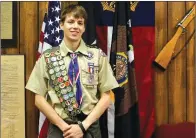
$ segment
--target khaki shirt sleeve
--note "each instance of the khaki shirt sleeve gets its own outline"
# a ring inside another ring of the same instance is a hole
[[[37,94],[39,94],[43,96],[45,96],[46,93],[48,88],[48,77],[46,67],[46,63],[43,55],[42,54],[41,58],[39,58],[34,67],[33,71],[32,71],[26,86],[25,88]]]
[[[114,78],[113,72],[110,65],[108,61],[108,57],[104,54],[103,56],[103,54],[98,57],[100,57],[99,60],[99,73],[98,88],[101,93],[106,92],[113,89],[117,87],[119,87],[118,82],[117,83],[115,76]]]

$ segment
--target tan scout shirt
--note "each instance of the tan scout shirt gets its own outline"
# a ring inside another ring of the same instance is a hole
[[[119,86],[114,76],[113,77],[113,72],[106,56],[101,49],[88,47],[85,44],[82,39],[79,48],[74,52],[78,52],[82,53],[81,56],[78,56],[78,61],[80,73],[80,78],[82,90],[82,97],[83,101],[82,102],[81,109],[84,114],[89,114],[93,109],[97,103],[101,94],[102,93],[110,90]],[[37,61],[28,81],[26,88],[27,89],[35,93],[39,94],[43,96],[49,95],[49,100],[51,100],[52,104],[52,105],[57,113],[64,119],[68,117],[61,106],[60,102],[56,94],[54,89],[49,85],[49,74],[48,74],[45,60],[44,56],[40,56],[42,57]],[[66,68],[68,69],[71,59],[68,54],[70,51],[66,46],[63,40],[60,45],[60,51],[62,56],[65,56],[64,60]],[[89,68],[89,63],[94,65],[94,75],[93,73],[94,79],[90,83],[89,79],[90,77]],[[76,88],[74,88],[74,92],[76,92]]]

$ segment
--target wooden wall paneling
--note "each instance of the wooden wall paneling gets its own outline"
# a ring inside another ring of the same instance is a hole
[[[156,120],[156,125],[160,126],[159,125],[168,123],[168,99],[167,80],[167,70],[165,71],[160,70],[158,67],[154,67],[155,69],[154,81],[155,91],[155,108],[156,114],[155,112]],[[155,55],[158,55],[159,53],[167,42],[167,24],[168,20],[167,19],[167,2],[155,2],[155,38],[156,36],[155,43],[156,41],[155,48]]]
[[[187,50],[187,65],[186,63],[187,69],[186,71],[187,75],[187,121],[194,122],[194,96],[195,98],[194,91],[194,67],[195,67],[194,63],[195,52],[194,54],[195,48],[195,42],[194,35],[185,49]],[[191,34],[195,28],[195,24],[196,25],[194,18],[188,26],[187,25],[186,39],[188,39],[188,38]],[[186,2],[186,11],[188,12],[193,6],[195,2]]]
[[[62,12],[63,10],[63,9],[72,4],[78,4],[78,2],[76,1],[64,1],[60,4],[62,4]]]
[[[36,58],[36,51],[37,51],[36,47],[38,44],[38,36],[37,38],[38,32],[38,3],[36,2],[20,2],[20,53],[27,55],[25,56],[26,64],[25,62],[26,68],[26,81],[28,80],[31,72],[35,64]],[[26,138],[36,138],[37,136],[37,127],[38,129],[37,122],[36,109],[34,103],[34,94],[28,91],[26,91],[26,134]]]
[[[186,51],[182,51],[178,56],[176,59],[172,60],[167,70],[168,70],[168,79],[169,105],[169,123],[176,123],[186,121]],[[176,25],[182,18],[185,14],[185,2],[168,2],[168,39],[171,39],[174,34],[175,33],[177,28],[175,27]],[[175,53],[180,50],[185,42],[185,35],[181,35],[181,36],[176,44],[175,50],[176,52]]]
[[[20,34],[19,29],[19,23],[20,19],[19,12],[19,2],[17,2],[17,47],[15,48],[1,48],[1,54],[19,54],[19,46],[20,48],[19,42],[19,38]]]
[[[38,4],[38,12],[39,10],[37,20],[38,20],[38,24],[37,37],[37,42],[38,44],[36,45],[35,46],[35,52],[36,52],[38,51],[40,37],[40,33],[42,28],[42,24],[44,19],[44,16],[47,11],[48,7],[48,2],[42,2],[44,1],[36,3]],[[35,121],[36,136],[40,135],[39,134],[39,115],[40,111],[36,108],[38,107],[35,107],[35,116],[36,120],[35,118],[36,122]],[[34,60],[37,60],[37,56],[36,59]]]

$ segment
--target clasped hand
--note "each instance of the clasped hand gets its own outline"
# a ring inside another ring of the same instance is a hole
[[[83,138],[83,133],[81,129],[78,124],[73,124],[69,125],[69,128],[63,131],[63,137],[66,138]]]

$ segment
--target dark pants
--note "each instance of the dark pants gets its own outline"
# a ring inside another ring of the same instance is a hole
[[[92,124],[84,135],[83,138],[101,138],[101,134],[99,125],[99,121],[97,121]],[[63,138],[63,134],[61,130],[56,126],[50,123],[48,131],[48,135],[47,138]]]

